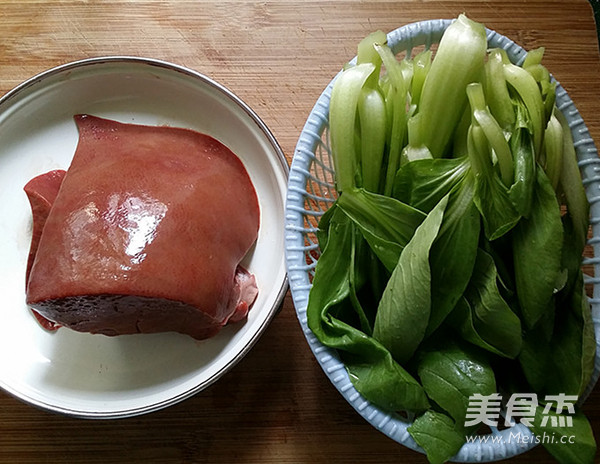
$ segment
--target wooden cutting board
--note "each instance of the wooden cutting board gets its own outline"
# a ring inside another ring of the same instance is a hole
[[[586,0],[435,1],[431,0],[359,1],[152,1],[24,1],[0,0],[0,95],[39,72],[66,62],[101,55],[135,55],[162,59],[193,68],[221,82],[248,103],[270,127],[290,162],[296,140],[318,95],[344,63],[355,55],[357,42],[373,29],[388,31],[413,21],[438,18],[452,18],[463,12],[529,49],[546,46],[545,64],[570,93],[595,140],[600,140],[600,61],[592,11]],[[242,362],[216,384],[180,404],[146,416],[116,421],[89,421],[73,419],[38,410],[0,391],[0,463],[89,463],[144,462],[177,463],[425,463],[423,455],[399,446],[366,423],[342,398],[320,370],[305,341],[288,294],[281,311],[263,337]],[[600,389],[594,390],[584,408],[600,438]],[[510,462],[521,463],[553,462],[541,447]],[[0,306],[0,313],[12,309]]]

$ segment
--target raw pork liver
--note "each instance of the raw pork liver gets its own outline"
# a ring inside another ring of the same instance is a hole
[[[68,173],[53,171],[33,179],[26,187],[34,215],[34,232],[28,269],[27,304],[52,323],[80,331],[111,335],[176,331],[200,339],[214,336],[226,323],[243,319],[258,293],[254,277],[239,265],[257,238],[260,214],[256,192],[242,163],[227,147],[211,137],[191,130],[120,123],[87,115],[78,115],[75,119],[79,132],[79,142]]]

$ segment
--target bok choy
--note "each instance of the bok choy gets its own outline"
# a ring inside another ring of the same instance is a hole
[[[330,101],[329,134],[338,198],[320,221],[318,236],[321,253],[315,271],[307,309],[308,326],[324,345],[338,350],[356,389],[367,399],[385,410],[411,413],[416,418],[408,430],[433,463],[442,463],[453,457],[477,427],[467,426],[467,406],[470,395],[529,393],[539,396],[532,429],[535,434],[546,430],[539,420],[540,411],[563,417],[544,403],[545,395],[581,395],[591,377],[595,353],[594,333],[580,265],[588,231],[588,206],[568,125],[555,103],[555,83],[542,63],[544,48],[532,50],[521,66],[511,63],[504,50],[488,49],[485,27],[461,14],[446,30],[436,51],[426,50],[398,59],[380,30],[369,35],[358,45],[357,61],[349,63],[335,80]],[[576,411],[575,443],[544,443],[559,462],[592,462],[596,441],[584,415]]]

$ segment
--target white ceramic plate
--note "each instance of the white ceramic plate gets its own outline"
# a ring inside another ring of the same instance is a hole
[[[191,396],[214,382],[243,357],[265,329],[279,308],[287,288],[282,226],[288,169],[283,153],[269,130],[250,108],[228,90],[201,74],[161,61],[129,57],[103,57],[67,64],[30,79],[0,99],[0,318],[0,387],[17,397],[39,407],[79,417],[106,418],[131,416],[157,410]],[[28,179],[52,169],[69,167],[79,136],[72,116],[78,113],[85,113],[129,123],[185,127],[209,134],[228,146],[244,163],[257,190],[261,209],[261,222],[258,242],[243,262],[257,278],[260,294],[246,321],[228,326],[214,338],[200,342],[186,336],[173,333],[111,337],[78,333],[64,328],[50,334],[41,328],[25,305],[25,269],[32,228],[31,213],[23,188]]]

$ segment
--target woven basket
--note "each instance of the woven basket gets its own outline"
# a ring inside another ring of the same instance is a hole
[[[322,369],[337,389],[364,419],[390,438],[412,449],[423,452],[406,430],[411,423],[397,414],[382,410],[366,401],[354,387],[336,351],[322,345],[307,326],[306,311],[312,278],[319,254],[316,232],[319,219],[336,198],[333,165],[328,144],[328,126],[329,104],[334,78],[318,99],[306,122],[298,141],[292,162],[288,184],[285,231],[286,260],[291,293],[299,321],[310,347]],[[600,160],[594,143],[574,104],[559,83],[556,90],[556,104],[569,122],[585,187],[591,207],[591,220],[593,236],[589,242],[594,256],[600,256]],[[500,437],[465,444],[454,458],[454,462],[488,462],[518,455],[536,446],[532,440],[509,440],[510,435],[532,436],[531,432],[521,423],[502,430],[493,429],[491,435]],[[410,24],[388,33],[388,44],[394,52],[411,54],[415,49],[429,48],[436,45],[452,20],[432,20]],[[509,39],[491,30],[487,30],[488,47],[505,49],[512,63],[521,64],[527,52]],[[593,296],[590,300],[597,341],[600,340],[600,277],[587,277],[586,283],[593,285]],[[584,399],[594,386],[600,373],[600,346],[597,342],[596,364],[592,379],[584,395]],[[600,257],[584,259],[584,267],[593,269],[593,276],[600,276]]]

